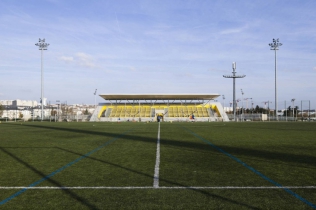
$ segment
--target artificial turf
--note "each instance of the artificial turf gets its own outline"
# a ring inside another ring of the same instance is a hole
[[[236,123],[232,122],[212,123],[170,123],[164,122],[160,124],[160,145],[159,188],[152,188],[156,156],[158,123],[51,123],[47,122],[39,123],[29,122],[25,123],[0,123],[0,187],[28,186],[32,184],[37,187],[53,186],[64,187],[132,187],[115,189],[29,189],[19,193],[22,189],[0,189],[0,209],[176,209],[316,209],[316,137],[316,124],[309,122],[254,122]],[[285,186],[315,186],[311,188],[290,189],[290,193],[283,189],[235,189],[171,188],[179,187],[273,187],[279,184]],[[150,187],[142,189],[133,187]]]

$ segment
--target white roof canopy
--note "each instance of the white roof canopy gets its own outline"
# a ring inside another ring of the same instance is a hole
[[[99,96],[106,100],[110,100],[108,101],[115,100],[212,100],[221,95],[218,94],[100,94]]]

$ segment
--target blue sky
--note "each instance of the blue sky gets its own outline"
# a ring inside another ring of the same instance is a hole
[[[107,93],[215,93],[225,96],[226,106],[232,99],[232,79],[226,79],[222,76],[232,73],[232,61],[237,63],[237,74],[246,74],[245,79],[236,79],[236,90],[237,98],[242,99],[240,88],[244,90],[244,98],[252,98],[255,105],[264,106],[263,101],[272,101],[271,107],[274,107],[274,53],[269,46],[273,38],[279,38],[282,45],[277,53],[278,63],[278,106],[283,109],[285,100],[289,106],[291,98],[295,98],[298,106],[301,100],[310,100],[312,107],[316,108],[316,44],[316,0],[292,1],[271,1],[197,0],[191,1],[179,0],[159,0],[155,1],[145,0],[86,1],[70,0],[31,0],[27,1],[9,0],[0,0],[0,7],[0,100],[11,99],[40,100],[41,53],[35,45],[39,38],[45,38],[50,45],[44,53],[44,96],[53,104],[56,100],[65,101],[69,104],[79,103],[94,104],[94,90],[98,89],[98,94]],[[97,102],[102,102],[103,98],[97,97]],[[218,101],[223,101],[221,96]]]

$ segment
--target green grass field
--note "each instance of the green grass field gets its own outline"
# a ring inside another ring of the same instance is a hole
[[[0,209],[312,209],[316,209],[316,123],[307,122],[295,123],[271,122],[257,123],[253,122],[237,123],[159,123],[121,123],[34,123],[0,123]],[[159,157],[156,153],[159,138]],[[154,174],[158,176],[154,183]]]

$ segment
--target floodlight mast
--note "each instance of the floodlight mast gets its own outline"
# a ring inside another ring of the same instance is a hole
[[[44,113],[43,108],[44,95],[43,82],[44,84],[43,77],[43,50],[47,50],[47,47],[50,45],[47,43],[45,43],[45,37],[44,39],[40,39],[39,37],[39,42],[35,44],[35,45],[39,47],[39,50],[41,50],[41,121],[43,121],[43,117]]]
[[[278,118],[277,111],[278,113],[277,98],[277,58],[276,53],[278,49],[279,51],[279,47],[282,46],[282,43],[279,43],[279,39],[273,39],[273,42],[268,45],[271,47],[270,50],[274,50],[275,52],[275,107],[276,119],[278,122]]]
[[[234,121],[237,121],[236,116],[236,106],[235,91],[235,78],[243,78],[247,75],[236,75],[235,68],[236,70],[236,62],[234,62],[232,63],[233,73],[232,71],[233,75],[223,75],[224,78],[233,78],[233,109],[234,117]]]

